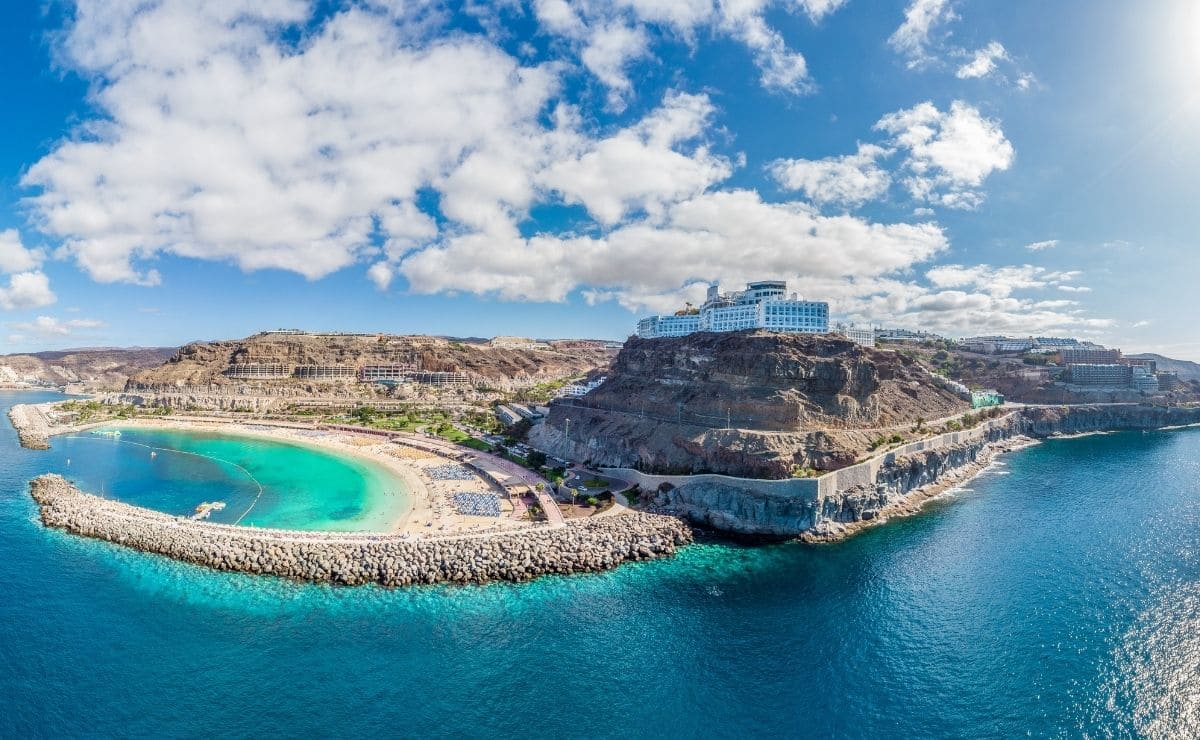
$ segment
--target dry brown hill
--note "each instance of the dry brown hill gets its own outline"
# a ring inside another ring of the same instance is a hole
[[[543,348],[499,348],[480,342],[421,336],[262,333],[244,339],[191,343],[181,348],[161,366],[141,371],[131,378],[127,386],[128,391],[175,390],[181,388],[201,388],[219,390],[224,387],[255,387],[267,393],[303,384],[292,379],[247,381],[232,379],[223,374],[229,366],[239,364],[334,365],[354,368],[373,364],[408,363],[425,372],[465,372],[474,383],[507,390],[583,373],[608,364],[614,353],[598,342],[562,350],[549,345]],[[352,379],[343,384],[353,385]]]
[[[176,348],[170,347],[150,348],[91,348],[22,354],[0,355],[0,383],[28,382],[53,385],[81,384],[90,390],[121,390],[129,376],[146,369],[159,366],[175,353]]]

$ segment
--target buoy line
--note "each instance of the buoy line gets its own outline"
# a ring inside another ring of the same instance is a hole
[[[117,438],[105,438],[76,435],[68,435],[63,438],[96,441],[111,441],[120,444],[127,444],[139,446],[153,451],[159,450],[208,459],[229,465],[236,468],[245,474],[258,487],[258,492],[248,508],[232,523],[235,525],[239,524],[257,504],[264,491],[263,485],[244,467],[234,462],[210,455],[162,447],[156,447],[143,443]]]

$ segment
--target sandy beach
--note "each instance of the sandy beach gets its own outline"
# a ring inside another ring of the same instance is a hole
[[[489,481],[472,468],[425,450],[420,450],[381,438],[337,430],[320,430],[304,427],[216,420],[150,419],[128,419],[101,425],[86,425],[89,429],[97,426],[213,432],[225,435],[249,437],[288,443],[358,460],[381,468],[398,480],[407,493],[408,505],[396,515],[388,533],[401,534],[423,539],[525,529],[536,525],[530,521],[513,518],[514,508],[508,497],[500,495],[500,517],[461,514],[455,506],[454,494],[499,494],[504,486]],[[456,470],[464,473],[462,480],[440,480],[435,472],[445,465],[454,465]],[[55,427],[49,431],[54,436],[80,431],[84,427]]]

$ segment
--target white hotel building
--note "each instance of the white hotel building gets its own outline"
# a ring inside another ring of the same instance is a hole
[[[828,303],[798,300],[794,294],[788,299],[785,281],[760,281],[748,284],[744,291],[721,294],[718,285],[709,286],[706,300],[699,310],[678,315],[661,315],[644,318],[637,323],[637,336],[645,338],[682,336],[697,332],[726,332],[751,329],[765,329],[771,331],[795,333],[829,333],[829,310]]]

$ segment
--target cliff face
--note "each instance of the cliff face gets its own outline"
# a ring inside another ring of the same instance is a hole
[[[705,476],[677,477],[643,476],[638,481],[644,490],[654,491],[655,503],[698,524],[738,534],[783,537],[836,538],[852,531],[855,527],[894,513],[915,511],[924,496],[971,475],[994,455],[1027,443],[1028,439],[1107,431],[1146,430],[1200,424],[1200,407],[1158,407],[1137,405],[1024,408],[981,426],[975,430],[945,437],[923,449],[905,454],[885,454],[872,461],[813,480],[770,481]]]
[[[926,371],[902,354],[863,348],[839,337],[740,332],[646,340],[630,339],[613,364],[608,381],[576,403],[554,403],[548,420],[534,429],[535,443],[560,455],[604,465],[677,473],[705,471],[752,477],[785,477],[795,465],[831,470],[852,463],[881,429],[959,414],[970,408],[961,398],[936,386]]]
[[[407,363],[427,372],[465,372],[475,383],[511,390],[608,366],[612,353],[595,344],[560,348],[504,348],[423,336],[371,336],[262,334],[239,340],[193,343],[181,348],[162,365],[135,374],[125,387],[128,392],[177,392],[182,388],[206,392],[234,392],[265,396],[298,396],[308,394],[311,382],[291,379],[246,381],[227,378],[222,373],[229,365],[249,363],[276,363],[288,365],[348,365]],[[351,379],[340,384],[353,390],[355,385]]]

